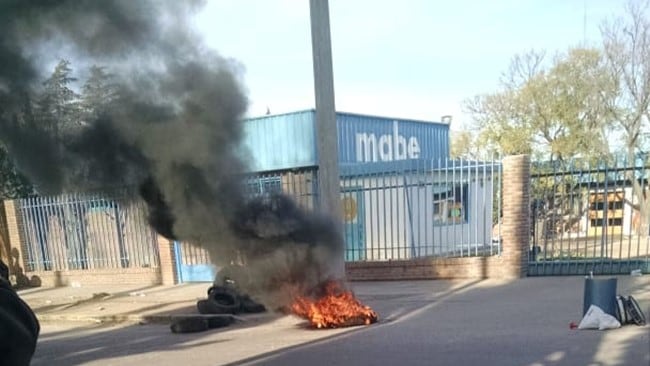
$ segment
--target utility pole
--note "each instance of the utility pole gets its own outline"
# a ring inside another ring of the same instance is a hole
[[[321,210],[330,216],[341,229],[342,223],[342,214],[340,192],[340,177],[338,163],[338,141],[335,106],[331,44],[329,20],[328,0],[310,0],[310,11],[315,97],[315,120],[319,186],[319,202]]]

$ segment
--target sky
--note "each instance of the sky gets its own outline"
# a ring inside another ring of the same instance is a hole
[[[444,1],[418,0],[329,0],[336,110],[398,118],[439,121],[442,115],[453,115],[452,131],[470,127],[471,117],[463,112],[462,102],[476,95],[498,90],[500,77],[514,55],[532,50],[544,50],[550,55],[584,44],[596,46],[601,42],[599,28],[603,21],[622,15],[627,0],[466,0]],[[251,117],[265,114],[268,108],[272,114],[314,108],[313,73],[308,0],[207,0],[207,4],[196,18],[196,28],[204,37],[207,47],[217,50],[224,57],[235,59],[242,65],[243,79],[250,103],[247,115]]]

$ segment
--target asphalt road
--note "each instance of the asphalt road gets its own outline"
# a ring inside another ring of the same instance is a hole
[[[201,333],[179,335],[170,333],[166,325],[146,325],[114,326],[67,324],[44,324],[33,365],[311,365],[638,365],[650,365],[650,326],[640,327],[629,325],[620,329],[605,331],[581,331],[568,329],[570,321],[579,321],[581,316],[583,279],[577,277],[528,278],[510,283],[494,281],[475,281],[446,285],[440,281],[365,283],[355,284],[357,295],[381,314],[381,323],[366,327],[321,331],[306,329],[299,320],[291,317],[271,317],[260,323],[242,323],[235,327]],[[647,316],[650,311],[650,277],[619,279],[619,293],[633,293],[640,301]]]
[[[316,343],[243,363],[254,365],[440,365],[636,365],[650,365],[650,327],[626,326],[620,329],[605,331],[581,331],[568,329],[570,321],[580,319],[567,313],[566,301],[575,304],[575,296],[556,293],[557,288],[526,289],[526,282],[504,288],[498,287],[473,290],[453,296],[442,302],[429,305],[394,321],[345,335],[332,340]]]

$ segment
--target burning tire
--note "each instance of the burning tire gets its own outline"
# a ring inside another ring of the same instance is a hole
[[[197,308],[201,314],[235,314],[241,309],[241,303],[239,295],[233,290],[227,287],[219,286],[212,286],[208,292],[208,300],[199,300],[197,303]]]

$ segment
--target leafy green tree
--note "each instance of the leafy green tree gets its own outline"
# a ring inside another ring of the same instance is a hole
[[[69,61],[65,60],[61,60],[57,65],[50,77],[43,82],[43,89],[37,99],[36,116],[39,126],[49,132],[54,138],[59,139],[72,132],[80,125],[79,95],[71,89],[71,83],[75,82],[77,79],[71,76],[72,72]]]
[[[595,49],[575,48],[557,56],[545,67],[545,53],[533,52],[514,57],[508,71],[503,75],[500,91],[490,94],[480,95],[466,102],[465,109],[472,114],[481,142],[503,154],[526,153],[540,159],[566,160],[575,157],[595,157],[606,156],[609,151],[604,128],[612,117],[604,103],[614,95],[614,82],[605,71],[605,65],[601,52]]]
[[[90,75],[83,86],[82,91],[81,100],[82,118],[85,123],[91,123],[110,107],[116,98],[116,87],[113,81],[114,76],[108,73],[104,67],[94,65],[90,69]]]
[[[7,152],[1,145],[0,147],[0,200],[21,198],[33,194],[33,187],[25,176],[18,172]]]
[[[478,96],[467,102],[465,107],[472,115],[478,131],[474,145],[495,150],[503,154],[530,154],[534,160],[554,160],[552,171],[560,166],[565,168],[575,163],[576,158],[595,160],[608,156],[608,125],[612,116],[607,104],[615,94],[615,81],[607,71],[602,53],[596,49],[574,48],[549,60],[542,52],[532,52],[514,57],[509,68],[501,79],[501,90],[491,94]],[[561,176],[561,185],[555,177],[536,179],[532,188],[536,198],[544,201],[543,207],[552,208],[544,211],[537,211],[536,226],[559,228],[571,227],[585,212],[575,212],[570,198],[581,194],[580,185],[568,176]],[[534,164],[533,169],[537,174],[546,171],[544,166]],[[556,186],[561,187],[563,194],[559,195]]]
[[[497,156],[497,151],[489,146],[485,141],[485,135],[480,133],[474,133],[473,131],[464,130],[460,131],[454,131],[451,133],[450,144],[450,155],[452,159],[483,160],[488,160]]]

